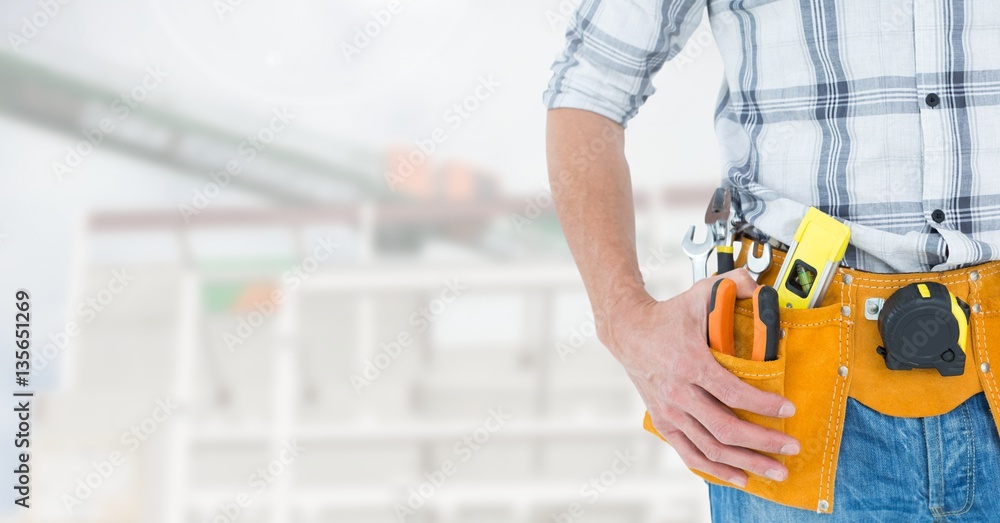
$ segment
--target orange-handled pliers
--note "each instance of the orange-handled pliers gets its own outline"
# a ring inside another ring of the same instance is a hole
[[[759,286],[755,291],[753,297],[754,331],[754,340],[751,359],[758,361],[769,361],[777,359],[777,349],[780,330],[778,293],[775,288],[768,286]]]
[[[734,326],[736,291],[736,283],[732,280],[725,277],[716,281],[711,290],[708,308],[708,326],[707,339],[711,348],[722,353],[735,356]]]
[[[712,349],[731,356],[735,356],[735,339],[733,330],[735,317],[736,285],[732,280],[723,278],[719,280],[713,285],[708,306],[708,343]],[[771,286],[759,286],[755,291],[752,298],[754,322],[754,333],[751,359],[757,361],[770,361],[776,359],[779,334],[779,311],[777,291]],[[645,429],[658,435],[647,411],[643,424]]]
[[[709,346],[713,349],[724,354],[735,356],[734,325],[736,293],[736,285],[734,281],[724,278],[717,281],[712,288],[708,310],[708,330],[707,335]],[[776,360],[779,324],[777,292],[772,286],[758,286],[752,297],[754,320],[754,341],[751,359],[758,361]]]

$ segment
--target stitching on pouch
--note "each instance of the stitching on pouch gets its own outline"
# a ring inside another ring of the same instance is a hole
[[[986,344],[986,339],[984,335],[985,325],[984,319],[980,313],[976,319],[977,329],[976,339],[980,342],[977,351],[980,355],[980,359],[985,363],[989,364],[989,359]],[[990,405],[996,405],[997,398],[993,380],[988,376],[983,376],[986,383],[986,392],[992,397],[993,401]],[[973,286],[974,294],[977,301],[980,299],[980,290],[981,284],[976,281]],[[992,365],[991,370],[992,373]]]
[[[988,358],[985,351],[985,339],[983,331],[985,326],[982,317],[975,317],[977,348],[981,361],[988,362]],[[986,382],[986,393],[995,399],[989,377],[984,377]],[[977,302],[980,296],[978,283],[974,283],[973,288],[975,299]]]
[[[859,288],[879,290],[885,290],[903,287],[905,285],[872,285],[856,284],[852,283],[852,286]],[[930,280],[926,278],[921,279],[909,280],[894,282],[892,283],[921,282],[934,281],[945,285],[961,283],[965,279],[951,280]]]
[[[732,374],[743,377],[766,378],[772,378],[781,376],[785,373],[782,371],[770,374],[758,374],[742,372],[741,371],[729,370]]]
[[[981,361],[989,363],[988,354],[986,344],[986,339],[984,334],[985,326],[984,318],[980,317],[976,319],[977,331],[976,338],[980,343],[977,352],[979,352]],[[986,393],[994,400],[991,404],[996,405],[996,391],[991,378],[987,376],[983,376],[986,383]],[[980,285],[977,281],[973,287],[977,302],[980,296]]]
[[[831,318],[831,319],[820,322],[804,324],[787,321],[779,321],[780,324],[791,326],[800,327],[811,327],[825,325],[831,323],[839,322],[842,320],[839,318]]]
[[[834,414],[834,405],[839,403],[840,392],[836,400],[831,402],[825,438],[821,464],[820,479],[818,498],[823,500],[824,482],[824,474],[829,479],[830,475],[827,471],[827,461],[828,457],[831,453],[830,435]],[[839,364],[843,343],[843,333],[844,327],[843,323],[838,330],[838,362]],[[841,286],[841,303],[844,303],[844,296],[847,286]],[[827,491],[829,491],[829,486],[827,486]]]
[[[851,285],[860,288],[879,289],[883,289],[887,287],[886,285],[865,285],[865,283],[874,283],[889,284],[890,287],[900,283],[924,282],[928,281],[928,278],[896,279],[872,279],[865,277],[859,277],[860,281]],[[966,270],[962,272],[954,275],[937,278],[932,278],[930,280],[945,284],[950,283],[960,283],[968,279],[968,274]],[[990,276],[1000,271],[1000,269],[985,269],[978,271],[981,278]]]
[[[823,321],[811,323],[799,323],[783,320],[779,320],[780,324],[788,326],[801,327],[813,327],[841,321],[839,317],[835,317]],[[752,314],[752,310],[741,307],[736,307],[736,311]]]
[[[834,440],[829,447],[830,457],[830,465],[827,471],[827,499],[831,499],[833,492],[833,473],[834,467],[833,460],[836,449],[836,444],[839,439],[839,433],[843,415],[836,415],[836,423],[833,430]],[[850,368],[850,340],[851,336],[848,334],[845,341],[838,349],[840,358],[844,360],[844,365]],[[846,390],[847,380],[845,377],[840,384],[835,405],[837,405],[839,414],[842,409],[840,409],[841,400]],[[841,293],[846,294],[847,307],[851,307],[853,303],[851,292],[845,288]],[[839,337],[844,337],[843,333],[854,323],[846,319],[844,323],[841,327]]]
[[[874,288],[870,286],[861,285],[862,282],[871,283],[903,283],[927,281],[927,278],[900,279],[890,278],[876,278],[865,276],[858,276],[859,282],[851,284],[854,286],[869,288]],[[951,276],[946,276],[934,281],[953,283],[959,282],[968,278],[968,269]],[[1000,272],[1000,264],[991,263],[992,267],[985,268],[978,271],[981,277],[988,276]]]

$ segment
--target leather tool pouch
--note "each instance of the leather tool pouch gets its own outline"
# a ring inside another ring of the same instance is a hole
[[[786,419],[766,417],[739,410],[733,411],[738,417],[761,426],[786,433],[798,439],[801,445],[801,452],[795,456],[771,455],[789,469],[789,475],[785,482],[776,482],[767,478],[751,474],[745,491],[782,504],[815,511],[825,506],[828,512],[832,506],[833,472],[835,468],[846,401],[846,380],[836,372],[824,372],[817,369],[838,369],[838,359],[847,357],[839,347],[844,337],[845,322],[838,303],[814,309],[781,311],[781,327],[784,333],[778,344],[778,359],[771,361],[754,361],[749,359],[753,341],[753,320],[750,300],[738,300],[735,319],[736,357],[712,350],[712,354],[722,366],[744,381],[762,390],[784,396],[796,405],[796,415]],[[733,486],[698,471],[693,472],[711,483]],[[646,429],[655,433],[655,429],[647,425]]]
[[[741,419],[789,434],[802,444],[797,456],[772,456],[788,468],[790,476],[782,483],[751,474],[745,491],[784,505],[827,514],[834,510],[834,484],[848,396],[885,415],[900,417],[925,417],[947,413],[974,395],[984,391],[996,422],[1000,416],[1000,388],[996,382],[990,360],[1000,361],[1000,260],[974,267],[952,271],[916,274],[876,274],[840,268],[820,307],[811,309],[784,309],[780,311],[781,336],[776,361],[761,362],[748,359],[752,349],[753,325],[750,300],[738,300],[735,319],[736,357],[711,351],[717,361],[740,379],[760,389],[782,395],[796,405],[796,415],[786,419],[770,418],[734,410]],[[886,299],[902,286],[919,281],[939,282],[971,306],[969,343],[963,375],[942,377],[935,369],[889,370],[876,348],[882,343],[876,322],[864,317],[865,302],[871,298]],[[771,268],[760,277],[761,284],[772,284],[785,253],[776,250]],[[707,482],[728,486],[732,485],[696,471]],[[644,428],[658,435],[648,422]],[[743,266],[740,255],[735,266]]]

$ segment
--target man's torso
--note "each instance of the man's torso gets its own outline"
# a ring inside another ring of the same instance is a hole
[[[877,272],[909,272],[950,269],[1000,258],[1000,120],[1000,3],[993,0],[917,0],[882,2],[863,0],[654,0],[618,2],[585,0],[570,29],[567,49],[553,67],[556,74],[545,97],[550,107],[580,105],[579,100],[634,94],[611,106],[625,108],[618,121],[629,119],[653,89],[648,82],[666,59],[673,58],[695,31],[705,7],[726,69],[715,118],[725,178],[740,192],[745,219],[766,234],[788,244],[807,206],[813,206],[852,225],[852,245],[844,261],[847,266]],[[591,87],[586,78],[600,74],[611,87]]]

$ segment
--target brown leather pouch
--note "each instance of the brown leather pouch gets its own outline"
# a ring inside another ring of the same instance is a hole
[[[787,433],[800,441],[802,448],[797,456],[771,455],[789,469],[789,476],[783,483],[750,474],[746,491],[778,503],[810,510],[818,510],[821,500],[826,499],[828,509],[831,504],[833,478],[846,399],[845,382],[836,372],[822,372],[817,369],[837,369],[837,361],[842,355],[838,347],[844,336],[845,321],[837,304],[814,309],[781,311],[781,327],[784,333],[779,342],[777,359],[772,361],[754,361],[748,358],[752,347],[753,321],[749,300],[739,300],[737,304],[735,324],[737,356],[731,356],[712,350],[712,354],[720,364],[742,380],[762,390],[784,396],[796,405],[796,415],[786,419],[767,417],[739,410],[733,412],[740,418],[765,427]],[[699,471],[693,472],[711,483],[733,486]],[[655,429],[647,421],[644,426],[656,435]]]
[[[742,419],[786,433],[798,439],[802,448],[797,456],[772,456],[789,469],[787,481],[778,482],[751,474],[746,491],[777,503],[823,513],[833,512],[834,484],[848,396],[883,414],[900,417],[925,417],[947,413],[978,392],[985,391],[996,421],[1000,421],[1000,393],[990,363],[1000,360],[1000,262],[992,262],[975,267],[952,271],[915,274],[876,274],[840,268],[819,308],[800,310],[785,309],[780,312],[782,333],[777,361],[763,362],[748,360],[752,345],[753,329],[750,300],[738,300],[735,323],[737,357],[711,351],[716,360],[733,374],[760,389],[783,395],[796,405],[795,416],[785,419],[770,418],[740,411],[733,412]],[[888,298],[894,291],[912,282],[939,282],[972,307],[965,372],[961,376],[943,377],[934,369],[889,370],[876,350],[881,343],[876,321],[865,318],[865,305],[869,298]],[[760,277],[761,284],[772,284],[785,255],[776,250],[771,268]],[[695,470],[704,480],[720,485],[733,486]],[[659,436],[647,419],[643,427]],[[737,258],[737,267],[742,266],[743,254]]]

